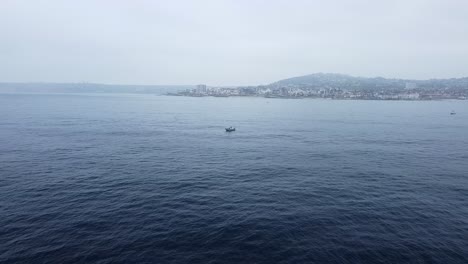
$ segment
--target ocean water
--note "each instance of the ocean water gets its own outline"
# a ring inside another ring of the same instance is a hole
[[[420,102],[386,101],[295,100],[254,98],[195,98],[140,95],[64,95],[2,94],[0,98],[0,263],[415,263],[468,263],[468,101],[438,101]],[[233,125],[237,132],[225,133],[224,127]]]

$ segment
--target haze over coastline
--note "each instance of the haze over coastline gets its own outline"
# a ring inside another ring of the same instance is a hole
[[[468,77],[462,78],[418,80],[402,79],[389,79],[381,77],[368,78],[332,73],[315,73],[307,75],[288,78],[265,85],[242,86],[238,87],[234,86],[184,85],[121,85],[86,83],[0,83],[0,92],[7,93],[121,93],[182,95],[189,96],[255,96],[278,97],[307,97],[341,99],[422,99],[426,100],[437,99],[468,99]]]
[[[35,263],[115,264],[238,263],[277,264],[305,263],[358,264],[468,264],[468,0],[102,0],[0,0],[0,264]]]

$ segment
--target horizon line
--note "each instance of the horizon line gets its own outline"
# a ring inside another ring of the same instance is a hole
[[[356,78],[361,78],[372,79],[381,78],[391,80],[418,81],[443,80],[463,79],[468,78],[468,75],[463,77],[437,78],[414,79],[408,78],[389,77],[377,76],[369,77],[358,75],[353,75],[344,73],[328,72],[316,72],[311,74],[295,75],[297,76],[283,78],[266,84],[262,84],[230,85],[210,85],[206,83],[182,84],[149,84],[127,83],[108,83],[104,82],[84,81],[0,81],[0,84],[82,84],[96,85],[117,86],[196,86],[201,84],[206,85],[212,87],[234,87],[257,86],[268,85],[276,83],[281,81],[286,80],[302,77],[321,74],[326,75],[338,75]]]

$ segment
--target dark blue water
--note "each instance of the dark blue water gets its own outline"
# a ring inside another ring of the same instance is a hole
[[[124,95],[0,95],[0,263],[11,263],[468,263],[468,101],[399,102],[265,99],[261,98],[195,98]],[[232,125],[238,129],[235,133],[225,133],[223,127]],[[448,115],[454,109],[458,115]]]

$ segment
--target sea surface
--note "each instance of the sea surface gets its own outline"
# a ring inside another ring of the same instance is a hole
[[[73,94],[1,94],[0,99],[0,263],[373,263],[468,263],[468,101],[359,101],[300,99],[232,98],[198,98],[143,95]],[[229,134],[223,131],[226,126],[234,126],[238,130]]]

